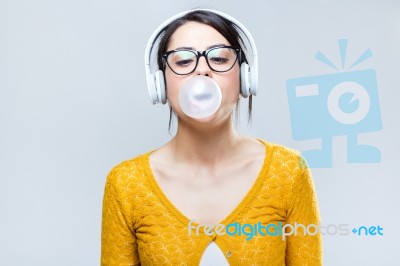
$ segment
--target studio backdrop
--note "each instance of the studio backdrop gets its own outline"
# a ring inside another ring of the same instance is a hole
[[[100,256],[101,208],[106,176],[112,167],[123,161],[160,146],[171,138],[168,129],[169,108],[165,105],[152,105],[147,90],[143,59],[147,40],[155,28],[166,19],[179,12],[196,7],[217,9],[234,17],[245,25],[254,37],[259,53],[259,90],[253,102],[253,117],[251,125],[247,125],[246,114],[247,99],[242,99],[238,128],[241,133],[297,149],[303,154],[312,170],[321,214],[324,265],[400,265],[398,221],[400,217],[398,204],[400,182],[398,153],[400,149],[399,131],[400,67],[400,2],[396,0],[254,1],[116,1],[48,1],[0,0],[0,265],[98,265]]]

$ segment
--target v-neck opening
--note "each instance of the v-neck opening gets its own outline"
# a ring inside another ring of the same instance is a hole
[[[256,139],[264,145],[265,150],[263,163],[257,177],[251,187],[237,205],[225,218],[214,225],[221,224],[227,226],[254,198],[253,196],[261,187],[261,185],[267,175],[271,161],[273,144],[260,139]],[[161,187],[158,183],[155,177],[151,168],[150,161],[150,154],[157,150],[155,149],[145,154],[145,166],[148,174],[148,178],[150,182],[151,186],[159,197],[158,197],[163,203],[175,216],[178,220],[186,226],[188,225],[191,220],[194,226],[201,225],[193,220],[195,219],[190,219],[179,210],[175,205],[167,196],[164,192]]]

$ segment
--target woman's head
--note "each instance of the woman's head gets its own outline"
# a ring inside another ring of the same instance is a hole
[[[173,21],[165,27],[162,31],[158,46],[157,55],[157,61],[159,68],[164,71],[166,81],[167,95],[173,93],[172,85],[176,85],[175,81],[179,82],[180,77],[173,73],[163,57],[166,52],[184,47],[189,47],[197,51],[206,51],[210,46],[217,45],[221,45],[230,46],[234,48],[238,48],[237,57],[234,67],[226,73],[216,73],[210,70],[205,63],[205,58],[200,57],[198,65],[194,74],[201,75],[206,75],[218,81],[218,78],[221,78],[219,83],[227,80],[227,76],[231,81],[234,74],[237,80],[230,83],[231,88],[236,94],[235,103],[239,103],[240,81],[240,64],[247,61],[244,53],[239,51],[243,51],[243,41],[234,23],[227,19],[213,12],[205,10],[194,10]],[[251,115],[251,95],[249,101],[249,120]],[[171,98],[169,97],[170,107],[171,105]],[[233,96],[227,100],[231,101]],[[171,108],[171,115],[173,113]]]
[[[233,23],[227,19],[215,13],[209,11],[203,10],[195,10],[177,19],[168,25],[163,29],[163,33],[161,37],[157,53],[157,62],[160,70],[166,67],[162,59],[162,56],[167,50],[170,39],[174,32],[181,26],[189,22],[196,22],[210,26],[220,33],[230,44],[231,46],[240,48],[243,50],[242,44],[243,42],[241,38],[239,33]],[[242,62],[246,61],[243,53],[242,58]]]
[[[196,122],[183,113],[178,99],[184,85],[195,76],[205,76],[215,81],[219,86],[222,96],[222,101],[216,112],[201,121],[219,124],[229,118],[239,98],[240,88],[240,66],[237,59],[240,54],[240,49],[234,49],[225,37],[212,27],[202,23],[190,21],[180,26],[171,36],[167,48],[168,52],[164,58],[167,63],[164,73],[167,91],[167,98],[169,104],[181,120],[186,120],[190,123]],[[191,102],[193,110],[200,108],[202,104],[208,105],[213,101],[209,99]],[[199,97],[210,97],[211,94],[202,95],[194,93]],[[195,121],[200,122],[199,118]]]

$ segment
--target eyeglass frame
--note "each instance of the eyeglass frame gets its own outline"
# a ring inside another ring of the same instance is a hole
[[[205,59],[207,64],[212,71],[220,73],[227,72],[231,70],[234,66],[236,62],[236,61],[241,62],[241,57],[242,49],[231,46],[228,46],[224,45],[222,46],[217,46],[203,51],[199,51],[187,49],[176,49],[165,52],[162,56],[162,59],[164,62],[171,70],[173,72],[177,75],[188,75],[193,73],[196,69],[197,68],[200,57],[204,56]],[[180,74],[174,71],[172,67],[169,64],[167,59],[169,55],[175,52],[179,52],[180,51],[188,51],[193,52],[196,56],[196,62],[195,66],[192,71],[189,72],[184,74]],[[221,71],[216,70],[212,67],[211,67],[207,57],[208,53],[213,50],[220,48],[229,48],[235,51],[236,53],[236,57],[234,62],[231,67],[227,70]]]

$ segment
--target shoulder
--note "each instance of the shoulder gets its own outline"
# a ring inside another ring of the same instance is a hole
[[[147,175],[146,173],[149,171],[148,166],[148,155],[151,153],[149,152],[142,154],[138,155],[135,157],[128,160],[123,161],[112,168],[108,174],[107,179],[107,184],[111,184],[118,187],[124,186],[125,187],[135,183],[139,183],[144,180]]]
[[[304,196],[311,195],[314,188],[311,171],[308,166],[305,160],[301,155],[299,151],[295,149],[287,147],[283,145],[271,143],[264,140],[260,140],[264,142],[269,150],[268,154],[269,158],[269,168],[268,172],[271,177],[272,182],[277,182],[276,185],[285,192],[286,197],[288,197],[287,206],[291,206],[296,195],[300,195],[301,191],[309,194],[304,194]]]
[[[257,141],[258,140],[263,143],[266,147],[267,151],[271,152],[274,160],[289,161],[295,160],[296,161],[302,158],[302,157],[299,151],[293,148],[288,147],[280,144],[270,142],[266,140],[257,138]]]
[[[298,150],[279,144],[274,143],[261,139],[257,139],[261,142],[266,146],[267,157],[266,159],[270,161],[270,169],[287,173],[291,175],[295,175],[302,174],[308,167],[306,162]]]

